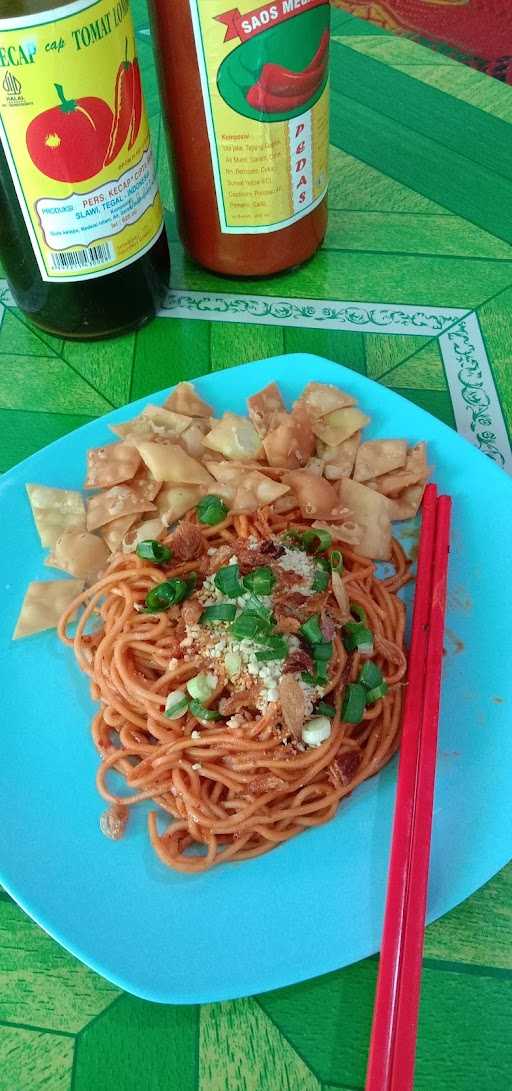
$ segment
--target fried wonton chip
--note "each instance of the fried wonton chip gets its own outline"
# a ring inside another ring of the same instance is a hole
[[[318,457],[310,457],[304,467],[307,471],[316,475],[320,477],[323,475],[324,465],[324,460]]]
[[[175,444],[160,444],[149,441],[141,441],[138,445],[139,453],[154,479],[159,482],[175,482],[181,484],[201,484],[208,485],[212,483],[211,476],[200,462],[192,457],[181,447]]]
[[[276,383],[272,382],[260,391],[247,399],[249,416],[256,430],[260,436],[264,437],[269,430],[273,428],[276,415],[285,410],[285,405],[278,387]]]
[[[195,422],[191,425],[181,434],[179,442],[191,457],[198,459],[202,459],[207,454],[204,444],[204,437],[209,428],[207,421],[200,420]],[[208,456],[212,452],[208,452]]]
[[[139,518],[138,514],[123,516],[113,520],[99,528],[99,532],[112,554],[119,550],[123,539],[126,534],[137,522]]]
[[[342,409],[338,409],[319,420],[315,421],[313,425],[313,431],[316,436],[329,446],[337,446],[370,423],[370,418],[354,406]]]
[[[342,503],[351,510],[354,521],[361,527],[361,536],[358,546],[358,552],[367,557],[377,560],[389,560],[391,553],[391,519],[392,511],[391,502],[385,497],[364,485],[344,477],[339,483],[339,490]]]
[[[405,464],[407,455],[407,444],[405,440],[386,439],[382,440],[367,441],[361,444],[357,452],[353,476],[356,481],[364,482],[402,468]]]
[[[55,628],[62,614],[72,601],[83,590],[83,580],[57,580],[53,581],[32,581],[28,586],[12,639],[19,639],[48,629]]]
[[[284,483],[290,486],[297,499],[303,515],[308,518],[325,517],[336,518],[341,512],[341,508],[339,498],[335,488],[331,484],[315,474],[305,470],[293,470],[284,478]]]
[[[157,498],[157,507],[163,522],[166,526],[170,526],[179,519],[198,503],[203,491],[199,485],[185,485],[165,484]]]
[[[425,441],[420,441],[412,447],[408,449],[405,467],[408,471],[417,473],[419,479],[425,478],[429,476],[431,469],[428,465],[427,460],[427,445]]]
[[[294,493],[290,491],[290,493],[276,500],[273,506],[273,511],[279,514],[285,514],[298,508],[298,503],[297,498]]]
[[[85,529],[86,523],[86,517],[84,501],[81,493],[77,491],[48,487],[44,485],[28,484],[26,487],[35,523],[43,546],[52,548],[59,537],[66,529]]]
[[[426,444],[422,442],[408,450],[404,468],[394,472],[381,475],[366,483],[388,497],[394,498],[399,496],[405,488],[425,483],[430,474],[431,470],[426,461]]]
[[[146,500],[152,502],[158,495],[162,487],[162,483],[154,479],[145,464],[141,464],[134,477],[129,483],[130,487],[140,499]]]
[[[46,565],[62,570],[73,576],[91,581],[96,579],[107,563],[110,555],[108,547],[103,539],[87,531],[75,530],[64,531],[57,541],[53,552],[45,560]]]
[[[203,463],[216,481],[227,483],[236,483],[251,470],[263,471],[265,475],[279,481],[285,476],[288,471],[284,468],[271,467],[258,462],[248,462],[226,461],[221,459],[216,462],[212,462],[209,458]]]
[[[151,502],[140,497],[131,486],[122,484],[97,494],[89,499],[87,510],[87,530],[93,531],[119,517],[138,514],[143,512],[155,510],[155,505]]]
[[[309,418],[303,410],[298,409],[290,414],[282,413],[278,415],[276,427],[267,433],[263,442],[264,449],[267,460],[270,466],[294,469],[304,466],[315,450],[315,439]]]
[[[409,519],[415,517],[420,507],[425,487],[425,483],[406,487],[397,497],[390,500],[391,508],[391,518],[396,521]]]
[[[124,536],[121,543],[121,548],[123,553],[129,553],[134,552],[139,542],[147,540],[158,540],[167,532],[167,528],[160,517],[156,517],[143,521],[133,528],[128,530]]]
[[[211,462],[207,460],[205,466],[218,483],[238,485],[250,467],[241,463],[223,461],[219,462]],[[257,467],[252,466],[253,469]]]
[[[245,461],[257,459],[261,452],[261,440],[252,422],[246,418],[227,411],[220,420],[215,422],[212,429],[204,438],[205,447],[210,448],[221,453],[226,459]]]
[[[295,403],[294,408],[299,406],[304,407],[312,418],[316,420],[334,411],[356,405],[354,398],[332,384],[323,384],[311,381],[305,388],[301,396]]]
[[[178,438],[193,422],[191,416],[179,414],[166,408],[154,405],[147,405],[139,416],[130,421],[110,426],[113,432],[130,443],[133,437],[158,436],[172,440]]]
[[[136,448],[125,443],[114,443],[89,450],[87,454],[87,475],[84,487],[87,489],[108,487],[131,480],[140,466],[141,460]]]
[[[196,392],[192,384],[188,382],[181,382],[174,389],[171,394],[164,403],[164,408],[179,414],[183,414],[191,417],[208,418],[214,415],[212,407],[201,398]]]
[[[289,492],[289,486],[275,481],[255,469],[244,475],[237,487],[232,503],[232,512],[237,513],[244,513],[256,511],[260,508],[272,503]]]
[[[324,466],[324,475],[327,480],[332,481],[351,476],[360,442],[361,433],[358,430],[354,435],[345,440],[335,448],[322,443]]]

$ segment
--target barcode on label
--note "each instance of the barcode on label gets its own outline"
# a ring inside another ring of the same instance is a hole
[[[56,271],[68,271],[89,269],[113,261],[116,255],[112,244],[109,242],[104,244],[100,244],[83,249],[58,253],[52,251],[50,255],[52,268]]]

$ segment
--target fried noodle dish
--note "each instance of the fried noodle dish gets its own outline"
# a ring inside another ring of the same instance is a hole
[[[407,662],[404,646],[405,606],[398,593],[411,578],[411,563],[392,534],[392,522],[416,515],[429,473],[424,444],[392,439],[362,441],[362,429],[370,422],[351,396],[336,387],[311,382],[289,411],[275,382],[248,399],[248,417],[227,412],[219,419],[189,383],[181,383],[162,406],[147,406],[136,419],[113,427],[119,441],[88,452],[87,504],[81,493],[39,485],[26,486],[42,544],[52,550],[46,561],[74,578],[29,585],[14,638],[57,625],[59,638],[72,648],[98,706],[91,732],[101,760],[96,784],[108,807],[100,819],[102,831],[115,840],[123,836],[131,807],[150,799],[149,838],[162,863],[182,872],[200,872],[222,862],[252,858],[333,817],[341,800],[388,762],[398,747]]]

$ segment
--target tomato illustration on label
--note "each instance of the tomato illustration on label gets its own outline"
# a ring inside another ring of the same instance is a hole
[[[113,114],[109,105],[102,98],[90,96],[73,99],[66,98],[62,85],[54,84],[60,104],[44,111],[31,121],[26,134],[27,149],[32,160],[39,171],[53,180],[75,184],[94,178],[102,169],[113,123]]]
[[[140,70],[137,58],[132,61],[128,61],[128,43],[126,39],[125,50],[125,58],[120,64],[116,78],[114,116],[107,150],[104,161],[106,167],[115,160],[125,146],[127,139],[129,150],[133,147],[138,135],[142,118],[143,100]]]
[[[253,108],[265,113],[284,113],[288,110],[304,106],[320,88],[325,78],[328,60],[329,34],[326,30],[322,35],[318,49],[309,64],[301,71],[297,72],[275,63],[264,63],[257,81],[250,88],[246,96],[247,101]]]

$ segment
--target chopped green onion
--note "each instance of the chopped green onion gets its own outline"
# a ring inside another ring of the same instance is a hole
[[[256,595],[250,593],[244,601],[244,613],[254,615],[260,618],[264,621],[268,623],[272,621],[272,613]]]
[[[343,572],[343,557],[342,553],[338,550],[333,550],[330,554],[329,560],[332,571]]]
[[[181,718],[188,709],[189,704],[188,699],[182,691],[174,691],[168,695],[165,708],[164,715],[168,718],[172,720]]]
[[[318,569],[315,574],[312,584],[312,590],[316,592],[322,592],[328,589],[329,583],[329,574],[322,569]]]
[[[213,721],[221,719],[221,716],[219,712],[213,709],[206,708],[199,700],[191,700],[189,704],[189,709],[193,716],[202,721]]]
[[[328,531],[318,528],[314,529],[309,529],[303,532],[295,531],[291,531],[287,537],[288,537],[309,554],[316,555],[325,551],[332,545],[332,538]]]
[[[136,550],[136,555],[143,559],[148,560],[156,564],[161,564],[170,560],[171,556],[171,550],[157,540],[141,540],[137,545]]]
[[[305,672],[302,676],[304,680],[313,685],[323,684],[328,681],[327,667],[332,655],[332,642],[324,642],[313,645],[312,650],[314,659],[315,675]]]
[[[315,709],[315,715],[323,715],[332,718],[336,715],[336,711],[335,707],[324,701],[320,701],[317,705]]]
[[[280,635],[275,635],[268,638],[263,649],[259,652],[256,652],[256,659],[262,662],[274,660],[282,660],[286,658],[289,650],[287,641]]]
[[[320,556],[316,558],[316,565],[326,572],[330,574],[331,568],[329,561],[327,557]]]
[[[358,651],[371,654],[374,650],[373,637],[371,631],[362,624],[354,621],[355,622],[347,622],[343,627],[343,640],[344,646],[347,651]]]
[[[226,517],[228,513],[228,508],[220,497],[216,495],[210,494],[202,498],[197,505],[196,510],[198,519],[201,523],[213,526],[223,521]]]
[[[382,672],[376,663],[371,660],[366,660],[360,671],[358,681],[368,689],[371,690],[380,685],[383,680]]]
[[[309,685],[314,686],[316,683],[316,678],[309,672],[305,671],[301,673],[301,677],[304,682]]]
[[[304,531],[301,537],[307,552],[314,555],[325,551],[332,545],[332,539],[330,533],[324,529],[315,528]]]
[[[364,686],[354,683],[350,683],[346,686],[341,714],[341,720],[346,723],[359,724],[363,718],[367,697],[367,692]]]
[[[204,702],[210,699],[216,688],[216,684],[208,674],[202,672],[187,681],[186,688],[192,699]]]
[[[236,615],[236,605],[229,603],[215,604],[205,607],[199,619],[200,624],[205,624],[217,622],[229,622],[233,621]]]
[[[319,660],[326,661],[330,660],[333,654],[333,641],[324,641],[314,644],[312,651],[314,659]]]
[[[161,612],[182,601],[192,592],[193,588],[188,581],[183,580],[179,578],[176,578],[157,585],[148,592],[145,602],[145,607],[148,612]]]
[[[363,607],[358,604],[354,602],[350,602],[350,611],[353,617],[359,622],[363,624],[367,624],[367,617],[366,612]]]
[[[366,692],[366,704],[373,704],[380,699],[386,695],[388,691],[388,684],[383,680],[379,685]]]
[[[327,665],[327,661],[323,660],[315,660],[315,664],[316,674],[314,680],[316,685],[325,684],[328,680]]]
[[[271,592],[276,582],[276,578],[269,566],[260,566],[255,569],[242,578],[243,585],[246,589],[259,595],[269,595]]]
[[[189,704],[187,699],[183,698],[182,700],[170,706],[164,713],[166,717],[172,720],[179,719],[188,710]]]
[[[215,586],[225,595],[230,598],[237,598],[243,594],[243,587],[240,581],[240,573],[238,564],[233,564],[220,568],[215,575],[214,580]]]
[[[231,634],[236,639],[251,639],[261,643],[265,643],[268,636],[270,636],[270,626],[269,622],[254,614],[244,611],[236,618],[231,627]]]
[[[299,627],[299,634],[311,644],[313,645],[324,642],[324,638],[321,629],[319,615],[312,615],[308,620]]]

